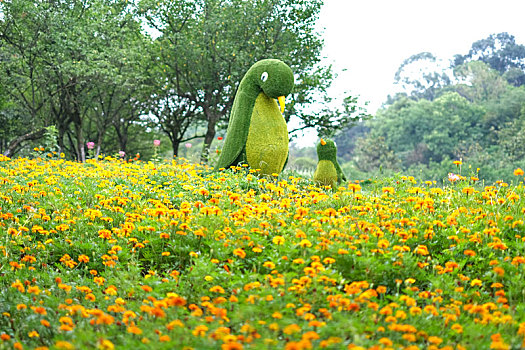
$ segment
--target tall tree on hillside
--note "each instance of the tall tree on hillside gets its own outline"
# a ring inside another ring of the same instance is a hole
[[[330,82],[331,68],[319,66],[321,49],[323,44],[319,34],[314,28],[323,0],[257,0],[253,1],[235,0],[230,1],[208,0],[142,0],[139,5],[148,24],[161,32],[157,40],[162,49],[157,62],[166,74],[161,84],[169,84],[168,89],[176,92],[179,97],[188,99],[201,109],[206,121],[203,155],[204,160],[218,127],[225,127],[236,88],[247,69],[258,60],[266,58],[276,58],[285,61],[295,73],[297,86],[285,114],[287,120],[293,115],[305,120],[309,126],[318,125],[313,120],[326,119],[326,113],[310,116],[305,109],[298,108],[314,101],[309,93],[316,89],[322,94]]]
[[[452,66],[457,67],[469,61],[480,61],[485,63],[506,77],[509,82],[516,86],[520,86],[525,84],[525,45],[515,43],[515,37],[505,32],[496,34],[490,34],[487,38],[479,40],[473,43],[471,48],[466,55],[455,55]]]
[[[480,61],[472,61],[457,67],[454,72],[458,82],[455,86],[455,90],[461,95],[471,101],[478,101],[476,102],[486,101],[490,99],[496,99],[506,91],[508,84],[505,80],[496,70],[492,69],[486,64]]]
[[[422,52],[411,56],[404,60],[396,72],[394,78],[394,83],[400,87],[409,97],[416,99],[423,98],[431,101],[435,99],[440,91],[451,84],[451,80],[446,71],[443,70],[444,67],[432,53],[428,52]]]

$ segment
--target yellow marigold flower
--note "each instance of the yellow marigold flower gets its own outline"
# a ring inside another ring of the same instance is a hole
[[[523,169],[519,168],[518,168],[514,170],[514,175],[517,176],[523,176],[525,173]]]
[[[98,343],[97,348],[101,350],[113,350],[115,347],[113,343],[109,340],[101,338],[98,341]]]
[[[280,245],[284,244],[285,240],[283,236],[275,236],[274,238],[273,236],[272,242],[277,245]]]
[[[106,293],[104,294],[111,295],[117,295],[117,288],[115,286],[111,285],[106,288],[104,292]]]
[[[391,194],[395,193],[395,189],[392,187],[383,187],[382,190],[383,193],[391,193]]]
[[[473,279],[471,282],[471,286],[482,286],[482,281],[478,279]]]
[[[300,241],[298,245],[299,245],[304,248],[306,247],[309,248],[313,245],[312,244],[308,239],[304,239]]]

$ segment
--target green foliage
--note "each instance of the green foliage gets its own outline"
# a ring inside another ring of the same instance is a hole
[[[473,168],[480,168],[484,178],[489,181],[504,180],[508,181],[513,169],[523,166],[522,137],[524,127],[522,117],[525,104],[525,90],[523,86],[516,87],[508,83],[505,76],[507,69],[518,69],[510,66],[501,71],[491,68],[491,61],[475,57],[481,54],[490,56],[494,47],[489,44],[486,52],[481,50],[460,64],[457,60],[453,66],[456,83],[440,87],[428,83],[428,75],[415,82],[416,89],[411,92],[409,97],[404,94],[399,94],[380,110],[373,120],[366,123],[370,130],[369,134],[359,141],[353,152],[355,161],[346,167],[356,167],[370,176],[398,169],[408,172],[421,179],[439,180],[445,178],[450,170],[450,163],[454,160],[468,161]],[[401,74],[408,65],[424,61],[435,61],[435,57],[427,52],[407,59],[400,68],[397,80],[402,81]],[[497,40],[506,40],[504,35]],[[412,83],[405,79],[405,83]],[[508,59],[514,56],[509,54]]]
[[[217,129],[225,129],[233,104],[235,92],[247,68],[262,59],[273,58],[282,60],[290,66],[296,77],[296,87],[285,110],[285,119],[298,118],[304,122],[303,128],[336,129],[345,125],[335,123],[329,128],[328,120],[342,119],[343,114],[312,113],[309,106],[327,101],[326,91],[334,77],[331,68],[320,64],[320,55],[323,44],[315,25],[322,4],[322,0],[230,1],[207,0],[193,1],[141,0],[138,8],[149,25],[157,30],[160,34],[156,41],[158,48],[156,63],[163,74],[162,88],[170,90],[180,98],[186,98],[201,107],[205,122],[204,135],[203,160],[207,158],[208,149],[213,141]],[[348,100],[348,104],[354,107],[355,101]]]
[[[354,159],[355,167],[361,171],[366,172],[371,172],[375,170],[384,170],[388,169],[393,170],[397,169],[399,161],[393,152],[386,143],[384,136],[373,136],[371,134],[365,138],[362,137],[357,139],[354,155]]]
[[[145,38],[141,33],[141,25],[131,12],[131,4],[124,0],[112,1],[99,1],[37,2],[25,0],[0,4],[3,16],[0,26],[0,38],[3,59],[1,79],[3,85],[8,87],[9,99],[20,113],[28,118],[27,124],[10,137],[19,136],[52,124],[58,131],[57,141],[61,151],[79,160],[85,160],[85,141],[94,141],[97,145],[97,155],[101,148],[108,153],[125,150],[130,123],[137,123],[139,111],[137,107],[143,80],[141,68],[138,64],[143,56]],[[109,140],[112,126],[116,132],[112,136],[119,140],[114,147]]]
[[[455,55],[452,66],[457,67],[462,65],[466,62],[477,61],[484,62],[493,69],[497,71],[506,78],[508,82],[516,86],[520,86],[525,84],[525,72],[524,74],[525,65],[524,61],[525,57],[525,45],[515,43],[515,37],[505,32],[496,34],[492,34],[485,38],[474,42],[469,52],[465,55]]]

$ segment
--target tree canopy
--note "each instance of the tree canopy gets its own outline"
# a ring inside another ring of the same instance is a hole
[[[433,54],[425,52],[411,56],[402,63],[394,79],[403,88],[402,93],[390,98],[371,120],[352,132],[359,132],[352,143],[343,139],[339,146],[340,152],[353,161],[353,169],[370,174],[384,170],[410,172],[428,179],[443,179],[449,172],[459,170],[453,168],[452,160],[470,163],[472,176],[480,176],[473,169],[479,168],[487,180],[509,179],[508,174],[513,174],[513,169],[525,166],[525,148],[523,144],[525,132],[525,86],[519,82],[519,78],[525,71],[523,45],[516,43],[513,36],[507,33],[499,33],[475,42],[467,55],[455,55],[449,66],[433,66],[437,59]],[[341,135],[351,135],[346,130]]]
[[[328,133],[345,126],[363,112],[357,109],[357,98],[350,96],[338,107],[321,107],[319,112],[310,112],[308,105],[332,106],[326,92],[334,77],[331,67],[322,64],[320,54],[323,44],[320,32],[315,27],[322,4],[321,0],[222,1],[216,0],[145,0],[83,1],[79,0],[39,1],[1,1],[0,36],[0,80],[4,88],[0,93],[1,118],[6,120],[6,127],[0,135],[2,151],[14,154],[27,151],[33,140],[43,137],[49,125],[57,129],[57,149],[70,157],[83,161],[86,157],[86,142],[95,142],[95,153],[114,154],[119,151],[129,153],[148,152],[143,140],[165,137],[171,142],[173,153],[177,155],[180,143],[196,138],[203,139],[203,160],[218,131],[225,129],[236,88],[246,70],[255,62],[264,58],[277,58],[286,61],[295,72],[297,85],[287,104],[286,119],[299,118],[302,122],[300,128],[313,128],[322,133]]]

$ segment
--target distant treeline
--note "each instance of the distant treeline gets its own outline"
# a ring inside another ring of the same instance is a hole
[[[352,178],[364,178],[380,174],[400,172],[426,179],[440,180],[447,177],[447,172],[460,172],[459,167],[453,164],[453,160],[462,160],[462,174],[478,176],[490,182],[502,179],[509,181],[514,178],[513,170],[519,167],[525,168],[525,46],[517,43],[512,35],[504,32],[475,42],[467,55],[456,55],[446,67],[436,68],[437,59],[430,53],[416,54],[404,61],[395,77],[403,92],[390,96],[385,104],[372,119],[336,136],[340,157],[346,161],[344,168]]]

